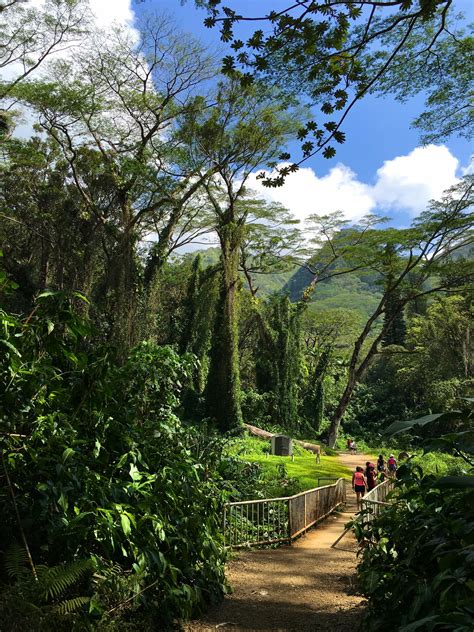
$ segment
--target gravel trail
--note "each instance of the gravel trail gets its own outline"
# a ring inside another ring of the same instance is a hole
[[[207,613],[201,620],[188,623],[185,627],[186,632],[201,632],[219,629],[236,631],[282,632],[287,631],[328,631],[355,632],[359,628],[364,608],[365,600],[355,593],[354,585],[356,562],[356,543],[351,533],[345,535],[335,549],[330,547],[343,532],[344,527],[355,511],[355,498],[348,480],[347,485],[347,505],[343,510],[332,515],[293,544],[275,549],[264,549],[239,552],[228,565],[228,577],[234,592],[219,605]],[[351,469],[373,458],[365,455],[340,454],[338,458]]]

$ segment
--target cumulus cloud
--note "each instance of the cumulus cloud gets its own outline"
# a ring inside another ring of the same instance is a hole
[[[330,170],[328,174],[322,177],[318,177],[312,168],[303,168],[288,177],[283,187],[272,189],[265,188],[256,177],[252,175],[248,182],[248,186],[271,201],[278,201],[288,208],[300,221],[312,213],[324,214],[343,209],[349,219],[357,219],[374,209],[375,203],[371,195],[370,186],[359,181],[355,173],[350,168],[343,164],[338,164]]]
[[[338,210],[343,212],[348,219],[356,220],[368,213],[374,212],[384,215],[394,211],[405,211],[414,217],[425,209],[430,199],[438,199],[444,190],[456,183],[456,172],[460,163],[445,146],[429,145],[416,148],[408,154],[385,161],[377,171],[374,184],[361,182],[354,171],[344,164],[339,164],[329,170],[327,175],[319,177],[311,167],[305,167],[287,177],[284,187],[272,189],[265,188],[255,175],[249,179],[249,187],[268,200],[281,202],[299,219],[303,220],[311,213],[324,214]]]
[[[89,0],[90,7],[96,19],[97,25],[102,28],[109,27],[113,22],[124,26],[132,27],[134,19],[134,13],[131,6],[131,0]]]
[[[384,162],[383,166],[377,170],[377,180],[373,190],[373,196],[379,206],[389,209],[401,209],[408,210],[412,215],[416,215],[425,209],[429,200],[439,198],[443,192],[457,181],[456,172],[459,166],[459,162],[450,152],[446,146],[430,145],[416,148],[406,156],[400,156]]]

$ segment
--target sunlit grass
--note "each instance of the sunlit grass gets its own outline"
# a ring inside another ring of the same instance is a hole
[[[247,461],[260,464],[263,472],[263,476],[266,481],[275,482],[275,487],[271,490],[278,495],[286,495],[310,489],[318,486],[318,479],[327,478],[350,478],[352,474],[351,470],[340,462],[337,456],[321,456],[320,463],[316,463],[316,455],[304,449],[299,444],[293,443],[294,458],[270,455],[270,441],[247,435],[235,440],[229,447],[229,452]],[[278,485],[277,481],[282,479],[279,469],[281,465],[285,466],[288,479],[294,479],[288,487]],[[321,486],[327,483],[320,481]]]
[[[318,486],[318,480],[326,477],[333,478],[342,478],[350,479],[352,475],[351,470],[340,462],[336,456],[322,456],[319,464],[316,463],[316,458],[314,454],[308,453],[308,456],[295,456],[293,461],[290,457],[286,457],[267,455],[248,454],[244,457],[246,460],[259,463],[263,469],[265,478],[270,479],[278,478],[278,464],[284,464],[289,477],[298,479],[295,485],[296,491],[302,491],[313,488]],[[321,486],[330,482],[321,481]]]

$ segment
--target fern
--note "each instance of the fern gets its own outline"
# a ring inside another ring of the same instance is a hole
[[[12,579],[17,580],[22,578],[29,572],[27,567],[28,561],[28,555],[24,548],[16,542],[13,542],[8,548],[5,553],[5,567],[7,575]]]
[[[43,593],[42,597],[46,600],[52,600],[60,598],[67,590],[81,579],[87,573],[93,570],[94,565],[91,559],[86,559],[73,562],[68,564],[55,566],[50,568],[46,567],[38,567],[38,577]]]
[[[61,602],[55,609],[59,614],[64,615],[70,614],[78,611],[82,609],[86,605],[90,602],[90,598],[88,597],[79,596],[79,597],[72,598]]]

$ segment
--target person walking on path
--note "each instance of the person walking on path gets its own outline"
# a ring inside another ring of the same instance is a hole
[[[367,490],[370,491],[375,488],[377,479],[377,476],[375,470],[375,466],[372,462],[367,462],[366,465],[366,469],[365,473],[367,485]]]
[[[386,465],[384,460],[383,455],[380,454],[377,461],[377,473],[380,479],[380,483],[384,481],[386,477]]]
[[[353,474],[352,479],[352,486],[353,490],[356,494],[357,508],[359,511],[362,507],[362,499],[364,495],[367,488],[367,483],[363,472],[363,468],[357,465],[356,470]]]
[[[397,467],[397,463],[395,458],[393,454],[391,454],[389,458],[387,463],[388,469],[388,476],[393,479],[396,475]]]

